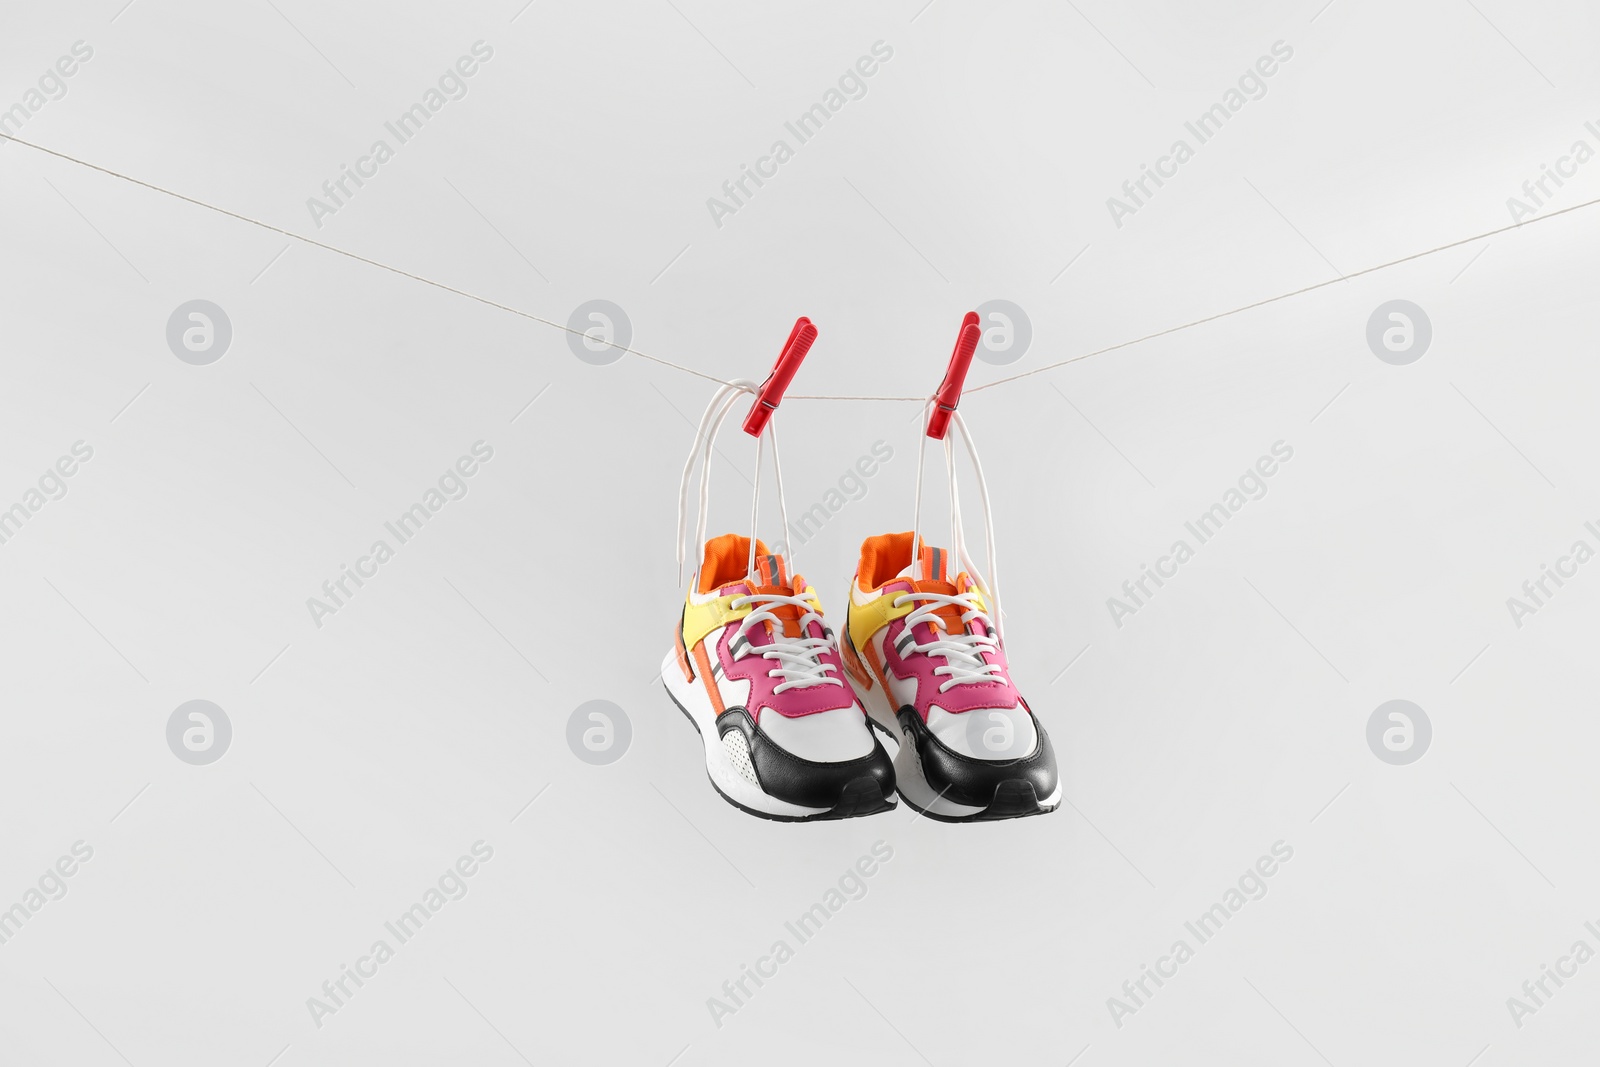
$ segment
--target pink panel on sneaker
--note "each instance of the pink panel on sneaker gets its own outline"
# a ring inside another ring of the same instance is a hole
[[[764,658],[759,653],[760,647],[773,643],[764,626],[752,626],[746,634],[755,650],[736,662],[728,647],[738,629],[739,623],[729,623],[717,641],[716,650],[726,678],[749,681],[751,687],[746,709],[759,724],[763,708],[791,718],[854,706],[856,698],[836,649],[819,654],[821,662],[833,664],[835,669],[827,676],[841,680],[843,685],[821,685],[791,688],[778,695],[774,690],[782,681],[781,676],[769,678],[768,673],[777,667],[777,661]],[[808,635],[822,637],[820,624],[812,621],[807,628]]]
[[[935,669],[946,664],[943,657],[916,652],[903,659],[895,649],[896,641],[905,631],[905,619],[899,619],[891,623],[885,632],[884,649],[885,667],[899,679],[916,679],[917,688],[914,705],[920,717],[926,722],[929,704],[936,703],[946,711],[954,714],[988,708],[1015,708],[1021,698],[1009,681],[976,682],[952,686],[941,694],[938,687],[948,680],[948,675],[934,673]],[[936,638],[929,623],[919,623],[913,633],[918,644],[930,643]],[[1003,651],[997,650],[984,653],[984,661],[999,666],[1009,679],[1009,669]],[[973,620],[972,627],[975,632],[986,632],[980,620]]]

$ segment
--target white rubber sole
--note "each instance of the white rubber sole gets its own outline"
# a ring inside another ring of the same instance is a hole
[[[716,722],[717,715],[702,682],[684,680],[675,649],[669,651],[662,665],[662,678],[669,695],[697,729],[703,744],[707,774],[714,788],[733,805],[751,814],[782,821],[802,821],[844,818],[832,808],[802,806],[774,798],[739,772],[722,742]],[[895,797],[889,796],[888,801],[891,810],[896,805]]]
[[[902,730],[894,707],[880,684],[875,684],[869,689],[857,685],[857,692],[872,723],[896,744],[893,759],[898,793],[910,806],[931,817],[946,821],[977,821],[985,815],[987,808],[962,804],[945,798],[929,784],[924,774],[914,740]],[[1048,813],[1058,807],[1062,800],[1064,783],[1058,780],[1057,787],[1050,796],[1039,801],[1039,814]]]

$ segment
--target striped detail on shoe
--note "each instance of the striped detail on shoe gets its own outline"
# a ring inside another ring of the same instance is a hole
[[[920,550],[916,577],[923,580],[949,582],[953,580],[949,572],[950,554],[948,550],[936,547],[925,547]]]
[[[774,554],[756,556],[756,567],[753,575],[759,587],[788,589],[789,583],[785,564],[782,556]]]

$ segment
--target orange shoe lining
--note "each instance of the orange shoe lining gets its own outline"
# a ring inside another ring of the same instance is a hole
[[[752,591],[757,593],[791,595],[791,589],[780,585],[757,584],[776,576],[783,566],[752,578],[748,573],[750,539],[736,534],[726,534],[708,541],[705,547],[705,557],[701,571],[700,593],[707,594],[729,583],[749,579]],[[792,638],[801,636],[799,610],[790,604],[768,609],[780,620],[785,635]],[[759,538],[755,541],[759,572],[761,558],[771,555],[766,545]],[[763,623],[770,634],[773,629],[772,623]],[[799,587],[799,579],[793,579],[795,588]]]
[[[858,580],[861,591],[870,592],[890,580],[911,564],[913,558],[912,549],[912,532],[903,532],[871,536],[863,542],[858,571]]]
[[[750,539],[741,535],[729,533],[707,541],[700,576],[699,592],[703,594],[712,593],[721,586],[747,577]],[[770,554],[764,543],[756,539],[756,552],[758,556]]]
[[[906,532],[871,536],[863,543],[859,567],[859,583],[862,592],[870,592],[892,579],[912,563],[912,532]],[[962,633],[965,628],[961,621],[961,611],[953,606],[939,607],[935,613],[942,621],[944,629],[950,633]],[[939,581],[922,580],[912,582],[917,589],[952,594],[956,592],[955,584]],[[926,542],[921,542],[918,547],[926,551]],[[870,660],[872,650],[869,645],[868,651]]]

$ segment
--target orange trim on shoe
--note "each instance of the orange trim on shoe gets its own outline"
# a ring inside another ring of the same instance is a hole
[[[699,666],[702,680],[706,688],[716,715],[720,717],[726,710],[721,697],[719,688],[713,675],[712,667],[703,642],[695,644],[694,653],[695,661]]]
[[[848,641],[841,642],[842,658],[847,671],[853,678],[865,688],[869,690],[873,687],[873,679],[861,661],[854,648]]]
[[[695,678],[695,674],[691,668],[683,641],[682,622],[680,617],[680,623],[674,627],[674,646],[678,665],[683,672],[686,681],[692,682]]]
[[[893,704],[892,692],[889,688],[875,646],[869,642],[867,648],[867,660],[883,689],[885,696],[889,698],[891,705]]]

